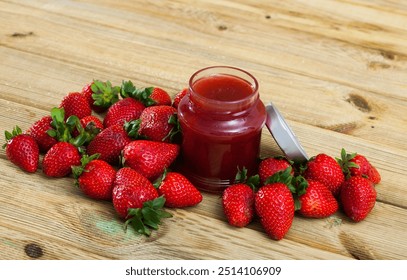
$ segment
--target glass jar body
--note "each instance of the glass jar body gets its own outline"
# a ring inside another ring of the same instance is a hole
[[[181,168],[183,173],[201,190],[217,193],[221,192],[233,182],[238,169],[247,168],[249,176],[257,171],[257,165],[260,148],[261,133],[266,117],[265,107],[259,97],[257,82],[253,76],[239,68],[216,66],[203,69],[191,76],[189,87],[189,92],[181,101],[178,107],[178,116],[183,134],[181,148],[182,159]]]

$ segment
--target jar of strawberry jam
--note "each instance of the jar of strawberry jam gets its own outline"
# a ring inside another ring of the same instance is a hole
[[[178,116],[183,135],[181,150],[182,157],[181,170],[196,186],[202,190],[215,193],[221,192],[227,187],[233,183],[238,169],[247,168],[249,177],[257,171],[257,165],[260,148],[261,132],[266,120],[265,106],[259,98],[258,83],[251,74],[241,69],[224,66],[214,66],[199,70],[190,77],[189,84],[189,92],[181,101],[178,107]]]

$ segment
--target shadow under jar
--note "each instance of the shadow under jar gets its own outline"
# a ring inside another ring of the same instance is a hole
[[[250,73],[238,68],[223,66],[214,66],[199,70],[191,76],[189,83],[189,92],[181,101],[178,107],[178,116],[183,135],[181,147],[181,171],[200,189],[208,192],[219,193],[233,183],[238,169],[247,168],[249,177],[257,171],[257,166],[260,149],[261,132],[266,120],[266,114],[265,107],[259,97],[258,82]]]

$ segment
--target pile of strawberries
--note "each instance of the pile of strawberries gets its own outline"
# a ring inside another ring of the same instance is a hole
[[[177,116],[177,107],[181,99],[188,93],[185,88],[172,99],[166,91],[158,87],[136,88],[131,81],[123,81],[121,86],[114,86],[109,82],[95,80],[78,92],[72,92],[63,97],[58,107],[52,108],[49,114],[38,120],[24,133],[17,125],[12,132],[6,132],[6,154],[11,162],[28,172],[35,173],[41,162],[43,174],[48,177],[74,177],[74,185],[79,187],[85,195],[93,199],[111,201],[118,216],[123,219],[125,226],[131,225],[139,233],[149,236],[152,230],[157,229],[162,218],[172,217],[164,208],[182,208],[198,205],[203,198],[199,190],[182,174],[172,170],[180,153],[181,134]],[[305,217],[318,218],[328,217],[340,209],[355,222],[363,220],[373,208],[376,200],[375,186],[381,179],[377,171],[363,155],[349,154],[343,149],[340,158],[335,159],[325,154],[319,154],[303,164],[294,163],[283,157],[272,157],[261,160],[257,174],[248,178],[244,168],[236,175],[236,183],[228,187],[222,194],[222,206],[229,224],[238,227],[245,227],[257,216],[266,233],[275,240],[281,240],[291,227],[296,212]]]
[[[10,161],[26,171],[33,173],[37,171],[40,161],[42,165],[42,171],[48,177],[61,177],[72,176],[77,186],[88,196],[93,199],[112,201],[114,207],[119,217],[124,218],[126,226],[130,224],[140,233],[150,235],[152,229],[157,229],[161,219],[172,216],[163,207],[183,208],[196,205],[202,201],[202,195],[189,180],[179,173],[168,171],[175,162],[180,152],[179,139],[179,126],[177,121],[176,108],[181,98],[186,94],[186,90],[180,91],[173,100],[166,91],[158,87],[136,88],[131,81],[123,81],[121,86],[113,86],[109,81],[105,82],[96,80],[83,88],[81,92],[72,92],[63,97],[58,107],[53,108],[50,113],[37,121],[24,133],[19,127],[15,127],[12,132],[5,132],[7,143],[3,146]]]
[[[268,235],[275,240],[280,240],[285,236],[291,227],[296,212],[303,217],[316,218],[326,218],[333,214],[340,209],[354,222],[359,222],[366,218],[375,205],[376,195],[375,185],[381,181],[381,176],[375,167],[362,155],[355,153],[349,154],[342,148],[341,158],[334,158],[323,153],[317,155],[306,162],[300,164],[292,162],[283,157],[271,157],[263,159],[259,165],[258,174],[248,178],[244,169],[236,175],[236,183],[225,190],[222,197],[222,205],[229,224],[238,227],[243,227],[249,224],[256,215],[259,219],[261,224]]]

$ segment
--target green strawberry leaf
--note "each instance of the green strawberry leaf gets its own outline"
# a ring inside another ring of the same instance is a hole
[[[350,169],[348,168],[359,168],[359,165],[355,163],[350,161],[351,160],[358,154],[356,153],[350,153],[352,154],[347,153],[345,149],[343,147],[341,150],[341,158],[336,158],[336,160],[340,166],[346,178],[349,179],[351,176]]]
[[[306,193],[306,190],[308,186],[308,182],[307,181],[303,176],[300,175],[293,178],[292,184],[294,187],[294,192],[292,192],[296,194],[299,196],[300,196]]]
[[[119,100],[119,95],[121,88],[118,86],[112,86],[111,82],[110,81],[102,82],[98,80],[94,80],[91,86],[92,92],[93,92],[92,97],[94,101],[93,104],[100,107],[104,108],[108,108]]]
[[[136,90],[137,92],[136,88],[130,80],[128,81],[122,81],[122,84],[120,88],[120,95],[122,98],[133,97],[134,97]]]
[[[181,126],[178,120],[178,118],[177,113],[175,113],[171,115],[167,123],[173,125],[172,130],[171,128],[170,132],[161,140],[164,141],[168,138],[170,138],[170,142],[173,142],[175,137],[179,134],[181,133]]]
[[[20,127],[19,126],[15,126],[12,131],[13,132],[6,131],[4,132],[5,134],[6,143],[2,146],[3,149],[6,148],[7,144],[7,142],[13,138],[14,137],[18,135],[22,134],[22,131]]]
[[[164,195],[150,201],[144,202],[142,208],[132,208],[128,209],[127,219],[125,223],[125,230],[129,224],[135,229],[137,233],[143,234],[147,236],[151,236],[151,229],[157,230],[160,224],[162,218],[168,218],[172,217],[172,214],[162,209],[164,207],[165,201]]]
[[[123,127],[129,137],[135,139],[142,139],[143,137],[139,135],[139,133],[138,132],[140,127],[141,121],[140,119],[136,119],[128,122],[125,122]]]

